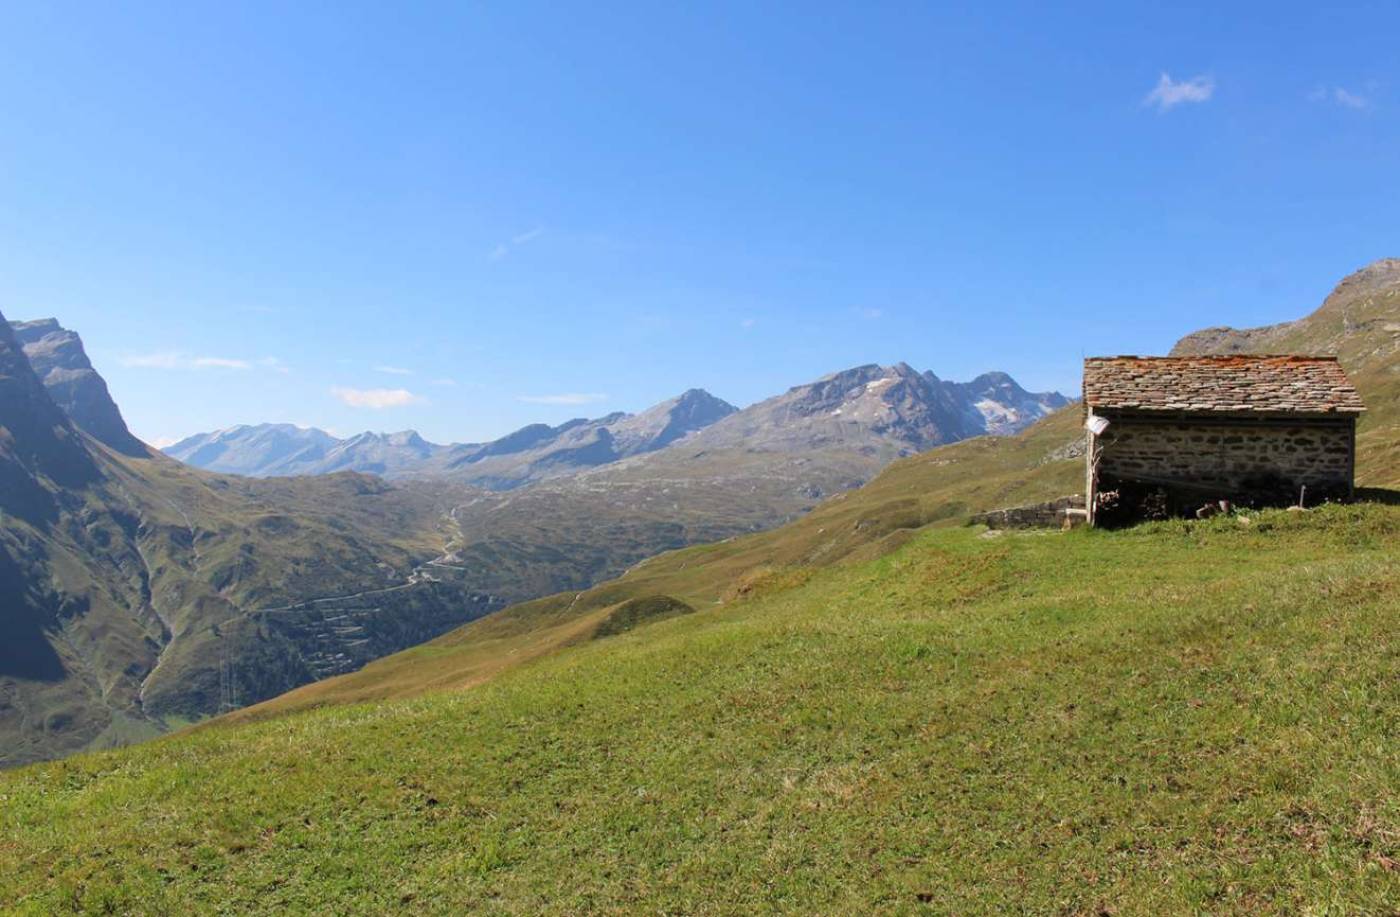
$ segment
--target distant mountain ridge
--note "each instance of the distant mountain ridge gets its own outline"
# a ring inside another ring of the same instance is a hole
[[[319,429],[283,424],[242,425],[190,437],[162,450],[169,456],[206,470],[257,477],[321,474],[354,470],[386,477],[436,476],[497,490],[508,490],[533,481],[607,463],[659,449],[736,411],[734,407],[702,390],[693,389],[635,415],[618,412],[595,419],[575,419],[556,426],[535,423],[489,443],[440,445],[426,441],[412,429],[389,434],[366,432],[341,440]]]
[[[340,440],[322,431],[279,424],[240,426],[190,437],[164,450],[166,454],[206,470],[255,476],[320,474],[349,469],[388,477],[439,476],[493,490],[511,490],[523,485],[658,452],[679,443],[767,450],[802,450],[867,438],[869,449],[900,455],[986,433],[1013,434],[1069,402],[1057,392],[1029,393],[1004,372],[987,373],[968,383],[946,382],[901,363],[888,368],[870,364],[832,374],[741,410],[701,389],[693,389],[635,415],[615,413],[594,419],[575,419],[556,426],[534,423],[490,443],[439,445],[425,441],[413,430],[390,434],[366,433]]]

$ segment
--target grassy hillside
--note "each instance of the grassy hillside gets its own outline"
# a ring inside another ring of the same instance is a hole
[[[920,527],[932,524],[960,524],[969,512],[1049,498],[1082,489],[1083,459],[1069,458],[1080,441],[1080,412],[1071,406],[1014,437],[979,437],[895,462],[865,487],[828,499],[809,514],[781,528],[664,554],[640,563],[619,578],[584,591],[563,593],[517,605],[465,626],[430,643],[374,662],[357,672],[312,684],[234,715],[242,720],[327,703],[407,696],[424,691],[474,685],[520,663],[581,640],[621,601],[666,594],[701,609],[759,584],[804,576],[808,569],[883,554],[899,546]]]
[[[1400,507],[1361,506],[1102,531],[989,535],[971,527],[926,527],[888,556],[796,571],[781,567],[731,588],[728,600],[518,666],[476,690],[312,711],[258,723],[214,726],[132,748],[0,773],[0,897],[21,913],[91,910],[151,912],[293,908],[338,912],[708,912],[893,910],[968,913],[1389,912],[1400,897],[1400,683],[1393,635],[1400,616]],[[778,561],[833,543],[816,535],[770,551]],[[711,596],[716,586],[696,586],[686,600]]]

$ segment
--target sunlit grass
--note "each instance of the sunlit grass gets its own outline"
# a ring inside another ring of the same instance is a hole
[[[987,535],[977,528],[925,529],[889,557],[816,569],[801,577],[761,576],[725,603],[540,656],[473,688],[201,730],[141,746],[0,775],[0,897],[22,912],[260,910],[376,913],[405,908],[431,913],[862,911],[1137,913],[1191,912],[1386,913],[1400,896],[1400,740],[1400,664],[1393,638],[1400,620],[1400,508],[1341,508],[1148,526],[1126,531]]]

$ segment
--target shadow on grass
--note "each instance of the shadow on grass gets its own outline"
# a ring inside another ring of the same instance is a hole
[[[1391,506],[1400,505],[1400,490],[1372,487],[1356,488],[1355,497],[1356,502],[1365,502]]]

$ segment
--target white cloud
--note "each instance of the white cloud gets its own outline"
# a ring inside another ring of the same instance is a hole
[[[1345,107],[1355,109],[1362,109],[1367,107],[1369,103],[1367,99],[1340,87],[1334,89],[1333,97],[1336,103]]]
[[[860,316],[868,320],[877,320],[883,317],[884,313],[883,309],[877,308],[871,308],[867,307],[859,310]]]
[[[123,366],[134,368],[147,368],[172,370],[183,369],[226,369],[247,370],[252,368],[252,364],[247,360],[209,356],[195,356],[176,351],[171,351],[124,357],[120,361]]]
[[[377,410],[405,406],[419,402],[420,398],[406,389],[357,389],[337,386],[330,390],[332,395],[348,406],[358,408],[365,408]]]
[[[753,318],[745,318],[740,321],[740,327],[746,330],[752,328],[757,324],[757,320]]]
[[[488,259],[494,262],[505,260],[513,249],[529,243],[540,237],[544,232],[544,227],[537,227],[530,230],[513,235],[507,242],[503,242],[494,247],[488,255]]]
[[[259,365],[280,374],[288,374],[292,371],[278,358],[274,357],[265,357],[258,361]]]
[[[389,365],[381,365],[373,367],[375,371],[380,373],[405,376],[414,374],[413,370],[405,368]]]
[[[1329,102],[1348,109],[1357,110],[1367,109],[1370,105],[1370,100],[1361,94],[1350,91],[1340,86],[1331,88],[1320,86],[1308,93],[1308,100],[1316,102]]]
[[[1184,103],[1202,103],[1210,99],[1214,93],[1215,83],[1212,77],[1203,75],[1180,81],[1173,80],[1168,73],[1163,72],[1156,85],[1143,100],[1144,105],[1157,107],[1158,111],[1164,112]]]
[[[539,395],[523,395],[518,397],[519,401],[532,404],[553,405],[580,405],[600,402],[607,400],[608,395],[599,393],[560,393],[562,394]]]

